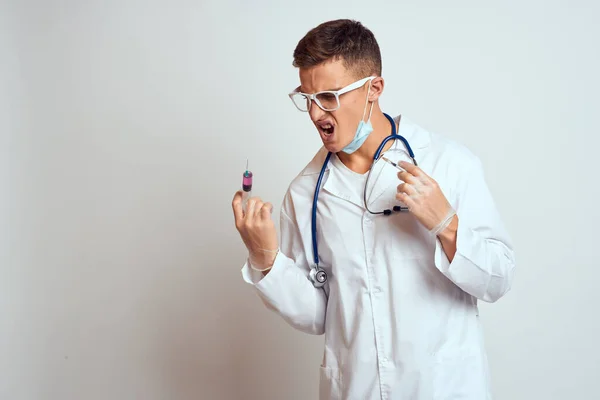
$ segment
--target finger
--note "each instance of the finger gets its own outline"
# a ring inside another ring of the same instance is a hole
[[[417,193],[417,192],[413,186],[409,184],[405,183],[398,185],[397,190],[398,193],[404,193],[410,196],[418,194]]]
[[[401,192],[396,194],[396,199],[400,201],[405,204],[409,209],[409,211],[415,208],[416,204],[415,202],[410,196],[403,192]]]
[[[253,198],[248,199],[246,207],[246,219],[249,223],[252,222],[254,214],[255,214],[255,208],[256,206],[257,198],[253,197]]]
[[[235,194],[232,201],[232,207],[236,224],[237,225],[243,218],[242,197],[242,191],[240,190],[235,193]]]
[[[248,200],[247,217],[250,221],[254,221],[254,220],[258,219],[263,203],[263,201],[258,197],[254,197]],[[252,205],[252,207],[250,207],[250,202]]]
[[[398,165],[407,171],[407,172],[416,177],[420,177],[424,175],[427,176],[420,168],[412,163],[404,161],[400,161]]]
[[[273,207],[272,204],[267,202],[268,203],[264,203],[261,209],[261,215],[262,219],[270,219],[271,217]]]
[[[407,171],[403,171],[398,173],[398,178],[404,182],[413,184],[415,183],[417,178],[408,172]]]
[[[259,219],[261,214],[264,203],[262,200],[257,200],[254,207],[254,217],[255,219]]]

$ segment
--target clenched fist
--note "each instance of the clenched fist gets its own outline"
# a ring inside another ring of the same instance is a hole
[[[263,202],[260,198],[254,197],[249,199],[247,203],[246,212],[243,211],[242,204],[242,191],[237,191],[233,199],[232,204],[235,220],[235,225],[243,241],[249,252],[250,261],[253,267],[257,269],[267,269],[273,265],[278,249],[278,242],[276,229],[272,217],[272,204]]]

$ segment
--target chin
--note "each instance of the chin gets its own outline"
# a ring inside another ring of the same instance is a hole
[[[323,145],[329,152],[336,153],[340,152],[344,148],[346,144],[342,143],[339,139],[340,139],[338,135],[335,136],[337,137],[322,138],[322,143]]]
[[[341,151],[342,150],[343,146],[340,145],[335,143],[330,143],[324,142],[323,145],[326,149],[328,151],[333,153],[337,153]]]

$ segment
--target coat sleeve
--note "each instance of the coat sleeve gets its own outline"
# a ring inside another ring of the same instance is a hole
[[[309,279],[310,264],[307,260],[302,238],[296,221],[293,207],[288,192],[281,210],[280,219],[280,251],[276,257],[273,267],[266,276],[250,267],[248,259],[242,269],[242,275],[245,282],[252,285],[263,302],[268,308],[278,314],[291,326],[305,333],[316,335],[324,334],[324,325],[327,300],[323,289],[315,288]]]
[[[439,239],[436,240],[435,259],[436,267],[453,282],[467,293],[483,301],[492,303],[499,299],[510,290],[515,267],[515,257],[511,239],[504,226],[491,194],[485,181],[483,169],[480,160],[474,156],[474,162],[469,170],[465,172],[466,178],[458,188],[456,207],[458,222],[456,253],[451,264],[445,254]]]

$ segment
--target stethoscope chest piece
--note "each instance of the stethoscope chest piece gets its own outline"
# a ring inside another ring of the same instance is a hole
[[[318,288],[323,287],[327,281],[327,274],[325,270],[317,265],[312,268],[310,272],[310,279],[315,287]]]

